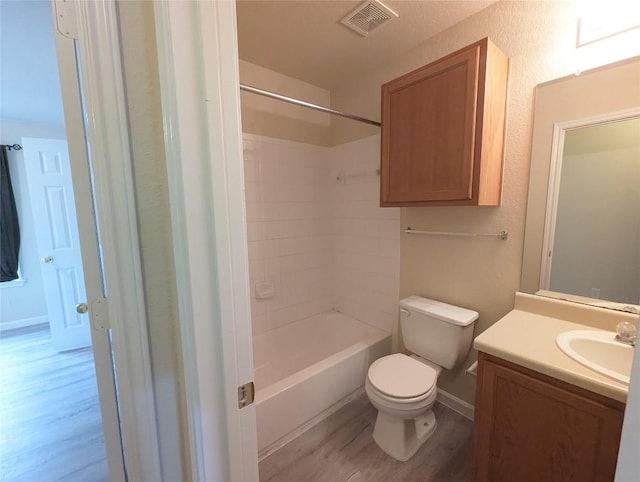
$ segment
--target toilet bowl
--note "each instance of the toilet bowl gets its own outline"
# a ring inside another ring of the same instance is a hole
[[[436,430],[437,424],[432,408],[437,396],[437,377],[444,367],[450,369],[460,364],[470,349],[474,321],[479,317],[477,312],[416,296],[411,296],[400,301],[400,319],[404,344],[412,355],[397,353],[375,360],[369,368],[365,384],[365,390],[371,402],[378,411],[373,437],[382,450],[395,459],[405,461],[412,457]]]
[[[436,383],[440,368],[416,357],[397,353],[376,360],[370,367],[365,384],[365,390],[372,404],[378,411],[373,437],[380,448],[393,458],[402,461],[408,460],[435,431],[437,424],[432,409],[436,399],[437,391]]]

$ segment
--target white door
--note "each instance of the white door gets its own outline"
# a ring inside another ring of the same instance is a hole
[[[66,140],[29,138],[22,138],[29,189],[29,193],[36,229],[36,234],[53,347],[59,351],[81,348],[91,345],[89,317],[85,310],[75,308],[86,301],[80,246],[68,149]]]

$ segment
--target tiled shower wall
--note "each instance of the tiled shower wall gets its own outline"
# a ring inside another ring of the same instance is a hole
[[[244,134],[244,147],[249,259],[252,303],[252,322],[255,335],[332,308],[330,195],[327,188],[330,167],[326,160],[328,148],[253,135]],[[275,289],[273,298],[256,299],[256,282],[272,281]]]
[[[399,283],[399,210],[392,208],[381,209],[378,205],[379,179],[375,171],[379,166],[379,135],[331,148],[248,134],[244,134],[245,175],[253,331],[256,335],[327,310],[336,309],[367,323],[391,331],[396,320]],[[273,282],[273,297],[256,300],[256,284]]]
[[[357,319],[391,332],[398,318],[399,274],[400,260],[400,208],[379,208],[380,184],[378,170],[380,166],[380,136],[376,135],[337,146],[331,149],[331,159],[332,173],[341,180],[331,183],[333,239],[333,252],[334,308]]]

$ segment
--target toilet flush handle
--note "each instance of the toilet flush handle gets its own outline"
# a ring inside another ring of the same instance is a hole
[[[404,308],[400,308],[400,313],[405,315],[406,316],[410,316],[411,314],[412,313],[408,310]]]

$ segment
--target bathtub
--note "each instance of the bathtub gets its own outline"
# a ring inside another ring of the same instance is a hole
[[[363,385],[369,365],[376,359],[391,352],[391,334],[367,325],[339,312],[329,311],[284,326],[254,337],[255,396],[259,452],[263,455],[297,432],[310,421],[331,413],[331,409]]]

